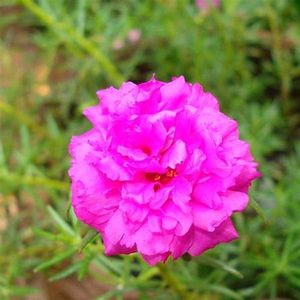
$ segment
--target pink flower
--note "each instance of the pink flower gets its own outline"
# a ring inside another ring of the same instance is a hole
[[[134,44],[138,42],[140,40],[141,36],[141,31],[138,29],[131,29],[128,33],[128,38],[129,42]]]
[[[197,5],[199,9],[201,9],[205,11],[208,11],[209,9],[209,7],[214,7],[216,8],[220,6],[220,0],[196,0],[196,5]]]
[[[118,50],[122,49],[125,45],[123,40],[119,38],[115,39],[112,45],[112,47],[114,50]]]
[[[256,169],[257,165],[253,160],[247,143],[239,139],[238,126],[236,122],[220,112],[217,99],[211,94],[204,91],[200,84],[190,84],[181,76],[168,83],[159,81],[154,78],[147,82],[138,85],[127,81],[118,90],[112,87],[96,92],[102,103],[86,109],[84,113],[93,126],[88,132],[72,138],[69,149],[72,157],[72,165],[69,171],[72,182],[72,202],[76,215],[80,220],[99,231],[102,235],[107,255],[124,254],[139,252],[148,263],[153,265],[160,261],[164,261],[171,255],[175,260],[186,253],[196,256],[220,243],[229,242],[239,237],[229,217],[235,212],[242,211],[247,206],[249,185],[259,174]]]
[[[137,44],[141,38],[141,31],[138,29],[130,29],[128,33],[126,39],[121,39],[123,38],[118,37],[114,40],[112,44],[112,48],[117,51],[121,50],[125,47],[128,46],[128,42],[130,44]]]

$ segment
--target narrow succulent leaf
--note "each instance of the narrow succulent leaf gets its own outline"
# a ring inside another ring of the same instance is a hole
[[[44,270],[52,266],[57,264],[66,259],[70,257],[75,253],[76,249],[76,248],[73,247],[63,252],[58,254],[52,258],[46,261],[45,261],[39,265],[33,270],[36,272],[40,272],[38,271]]]
[[[62,231],[63,231],[67,234],[71,236],[75,236],[76,235],[74,231],[64,220],[51,206],[48,206],[47,209],[49,213],[54,220]]]

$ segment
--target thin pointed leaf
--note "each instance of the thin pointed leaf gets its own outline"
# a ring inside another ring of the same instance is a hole
[[[212,285],[210,289],[210,290],[218,293],[222,295],[226,296],[230,299],[237,300],[243,300],[243,297],[239,294],[234,291],[222,286]]]
[[[56,281],[67,277],[74,273],[80,269],[80,266],[81,262],[79,262],[74,264],[73,264],[68,267],[65,269],[55,274],[49,278],[49,281]]]
[[[75,253],[76,249],[77,248],[72,248],[68,250],[59,254],[55,256],[49,260],[46,261],[42,263],[33,270],[36,272],[40,272],[38,271],[44,270],[52,266],[57,264],[73,255]]]
[[[267,219],[262,208],[256,200],[252,197],[251,198],[250,203],[250,207],[254,209],[257,214],[261,217],[264,223],[267,223]]]
[[[98,236],[98,232],[94,230],[90,229],[92,230],[89,230],[83,238],[81,243],[79,247],[79,250],[80,252],[90,243]]]
[[[50,214],[55,221],[61,229],[62,230],[67,234],[73,236],[75,236],[76,235],[74,231],[61,217],[51,206],[47,206],[47,209]]]
[[[221,268],[222,269],[235,276],[239,278],[243,278],[243,274],[231,266],[227,264],[220,260],[215,259],[211,257],[200,257],[199,260],[201,263],[215,267]]]

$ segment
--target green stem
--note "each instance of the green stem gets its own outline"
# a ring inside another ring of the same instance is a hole
[[[48,136],[49,134],[45,129],[38,124],[32,120],[29,116],[20,111],[11,105],[7,103],[1,98],[0,99],[0,113],[2,112],[8,115],[9,115],[13,116],[13,120],[14,119],[25,125],[29,128],[35,133],[41,136]]]
[[[271,31],[272,43],[272,54],[278,74],[280,81],[280,90],[282,101],[283,111],[285,115],[289,115],[290,111],[290,105],[289,101],[291,86],[291,79],[292,79],[290,62],[288,54],[282,46],[282,34],[279,27],[278,22],[279,17],[277,16],[275,11],[269,5],[267,12],[267,14]]]
[[[67,182],[57,180],[44,177],[29,176],[25,175],[21,175],[3,171],[0,171],[0,181],[4,182],[4,181],[19,185],[21,184],[25,185],[42,187],[46,187],[46,188],[58,190],[66,192],[69,190],[69,183]]]
[[[62,32],[68,35],[71,39],[76,44],[85,52],[92,56],[102,67],[107,74],[108,78],[116,85],[120,85],[124,80],[123,76],[119,72],[115,66],[105,55],[94,43],[86,38],[79,32],[70,24],[66,22],[57,20],[57,19],[50,15],[45,11],[38,5],[31,0],[19,0],[29,11],[40,19],[44,24],[58,32]]]
[[[173,291],[179,295],[181,299],[186,300],[192,299],[192,298],[187,289],[174,275],[170,269],[168,268],[166,264],[159,263],[157,266],[161,275],[161,276],[166,283],[173,289]]]

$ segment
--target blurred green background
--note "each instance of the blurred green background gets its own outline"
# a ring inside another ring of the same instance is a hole
[[[192,299],[209,300],[232,299],[300,299],[300,46],[300,0],[222,0],[220,7],[198,8],[193,0],[106,0],[0,0],[0,295],[0,299],[100,299],[180,299],[178,292],[168,284],[168,280],[159,268],[146,266],[137,255],[108,258],[104,256],[101,241],[94,233],[75,219],[70,208],[67,146],[71,136],[85,131],[91,126],[82,115],[83,108],[97,102],[95,90],[112,85],[118,86],[124,79],[139,82],[149,79],[154,73],[159,80],[169,81],[172,76],[183,75],[188,81],[200,83],[219,98],[222,110],[240,122],[240,136],[250,142],[252,151],[263,175],[251,189],[251,203],[245,213],[236,215],[234,220],[240,234],[240,239],[228,245],[221,245],[200,257],[170,262],[169,267],[177,280],[193,295]]]

